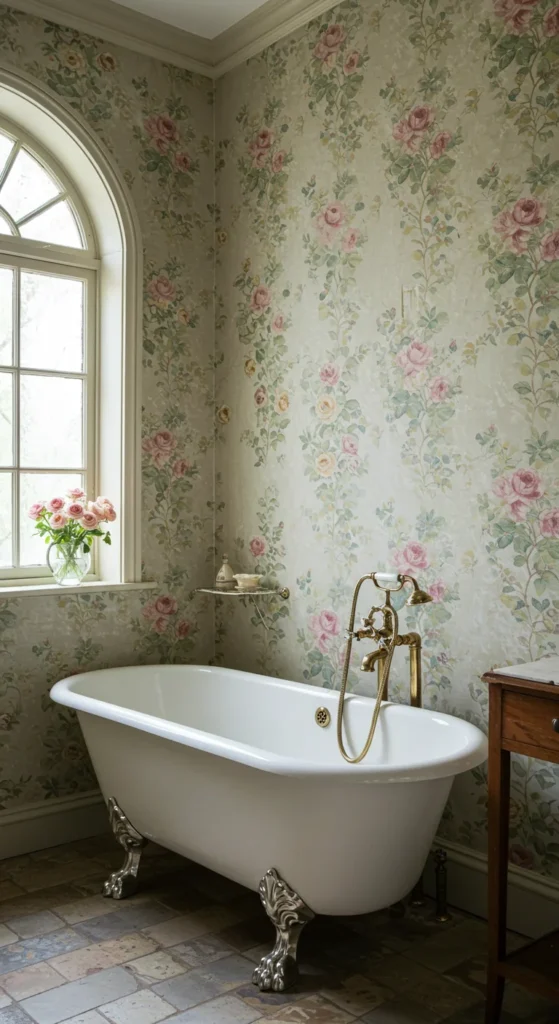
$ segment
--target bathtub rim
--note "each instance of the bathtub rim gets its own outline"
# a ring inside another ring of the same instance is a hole
[[[383,702],[382,709],[391,708],[398,714],[417,714],[440,720],[465,736],[466,745],[453,756],[442,756],[426,761],[410,761],[404,764],[348,764],[340,758],[340,764],[323,764],[269,751],[125,707],[76,692],[71,687],[89,677],[124,671],[159,671],[184,669],[192,672],[254,677],[269,685],[280,684],[283,688],[307,691],[318,697],[323,690],[313,685],[232,669],[200,665],[144,665],[94,670],[73,675],[56,682],[49,692],[52,700],[81,714],[88,714],[148,733],[152,735],[269,773],[291,777],[330,779],[338,783],[376,783],[409,782],[452,777],[477,767],[487,759],[488,739],[478,727],[460,718],[426,708],[414,708],[409,705]],[[346,700],[363,702],[373,707],[374,701],[363,695],[347,695]]]

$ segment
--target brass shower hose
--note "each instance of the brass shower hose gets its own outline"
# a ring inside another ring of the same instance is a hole
[[[337,721],[337,741],[340,752],[347,762],[353,764],[360,763],[366,756],[371,746],[377,726],[383,695],[387,687],[392,659],[398,635],[398,619],[397,614],[390,602],[389,591],[387,591],[386,608],[389,612],[392,622],[392,634],[389,642],[385,644],[387,655],[379,665],[378,674],[378,691],[369,731],[365,745],[359,756],[351,757],[346,751],[343,738],[343,724],[344,704],[351,657],[357,603],[361,587],[365,580],[374,580],[373,574],[367,574],[358,581],[354,593],[349,626],[347,634],[347,644],[338,706]]]

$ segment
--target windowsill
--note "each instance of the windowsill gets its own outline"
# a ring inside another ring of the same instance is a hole
[[[93,580],[84,582],[80,585],[68,586],[62,586],[50,583],[39,584],[35,583],[3,586],[0,585],[0,598],[11,596],[23,597],[27,596],[56,595],[86,593],[110,591],[127,591],[153,589],[158,586],[157,581],[147,581],[123,583]]]

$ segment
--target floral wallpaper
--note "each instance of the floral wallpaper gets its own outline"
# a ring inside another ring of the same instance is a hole
[[[157,579],[156,591],[15,599],[0,603],[0,803],[5,807],[89,789],[95,784],[73,719],[47,699],[50,683],[76,669],[144,661],[210,661],[335,688],[340,685],[345,630],[355,581],[363,572],[390,567],[416,575],[434,598],[431,605],[402,610],[402,623],[424,636],[425,704],[486,725],[487,693],[479,678],[487,668],[556,652],[559,615],[559,396],[557,311],[559,303],[559,6],[552,0],[347,0],[216,83],[196,76],[0,6],[0,57],[39,78],[92,124],[116,157],[139,211],[145,248],[143,475],[145,577]],[[525,867],[559,878],[559,768],[514,758],[511,860]],[[484,767],[457,780],[441,829],[446,838],[477,850],[486,847],[486,779]],[[290,599],[200,601],[193,594],[226,550],[236,569],[255,570],[291,589]],[[407,700],[406,656],[396,652],[392,684],[393,698]],[[360,674],[357,652],[349,676],[352,689],[370,693],[377,679]]]
[[[254,570],[292,589],[288,603],[274,597],[255,605],[223,600],[218,608],[217,657],[225,664],[333,687],[340,685],[344,640],[354,583],[363,572],[390,567],[414,574],[431,593],[433,604],[401,611],[404,626],[420,630],[424,640],[425,704],[486,725],[488,693],[478,677],[492,666],[532,659],[556,651],[559,616],[559,366],[559,6],[552,0],[347,0],[217,82],[217,543],[238,569]],[[515,863],[559,878],[559,767],[514,758],[511,858]],[[486,833],[486,773],[485,766],[457,780],[441,831],[453,841],[482,851]],[[402,651],[394,659],[392,694],[407,700],[407,665]],[[377,679],[361,675],[356,656],[350,685],[371,693]]]
[[[143,577],[157,580],[156,590],[0,599],[0,806],[4,808],[95,789],[96,784],[74,715],[49,700],[48,691],[56,680],[76,671],[148,661],[209,661],[213,650],[212,628],[213,608],[203,605],[191,592],[213,573],[213,257],[213,86],[211,81],[0,5],[0,60],[36,77],[92,125],[111,152],[128,185],[140,220],[144,250],[145,293],[143,343]]]

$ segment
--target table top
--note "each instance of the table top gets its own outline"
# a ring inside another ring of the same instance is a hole
[[[530,695],[537,696],[541,696],[559,702],[559,687],[551,684],[528,680],[493,672],[487,672],[482,677],[482,681],[492,685],[499,685],[507,689],[513,690]]]

